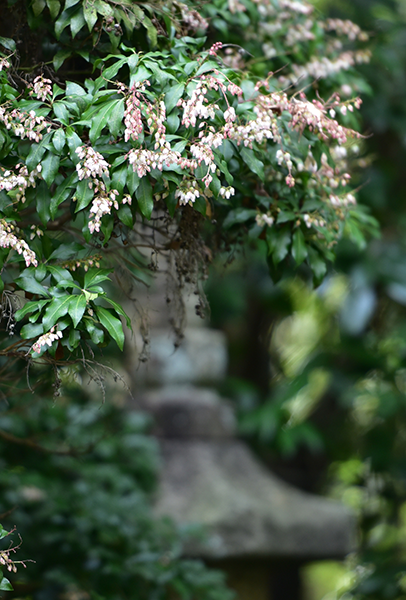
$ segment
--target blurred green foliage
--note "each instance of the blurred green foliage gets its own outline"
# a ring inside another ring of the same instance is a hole
[[[248,436],[263,458],[296,483],[314,491],[324,491],[347,503],[359,516],[359,549],[348,560],[345,584],[330,598],[385,600],[404,600],[406,596],[405,502],[406,498],[406,213],[405,209],[406,183],[404,164],[406,155],[406,5],[404,0],[333,2],[315,2],[319,10],[336,18],[351,19],[371,34],[372,56],[371,63],[360,67],[369,85],[362,110],[366,135],[363,150],[364,172],[359,179],[361,201],[370,207],[382,226],[381,239],[369,241],[362,249],[344,241],[338,248],[338,259],[323,285],[312,293],[305,271],[275,287],[264,282],[266,266],[259,261],[255,252],[237,260],[230,275],[220,267],[209,286],[213,323],[228,332],[232,360],[230,371],[232,376],[223,392],[234,397],[239,411],[241,431]],[[254,353],[257,362],[268,366],[266,380],[259,377],[250,357]],[[247,330],[254,321],[263,346],[255,345]],[[227,313],[223,295],[238,297]],[[303,475],[292,476],[295,469]]]
[[[192,533],[176,528],[169,520],[157,519],[151,511],[151,500],[156,484],[156,475],[159,464],[157,441],[147,435],[150,418],[138,412],[128,413],[108,402],[103,404],[84,395],[80,379],[76,384],[63,385],[63,396],[57,400],[27,394],[14,397],[0,406],[0,511],[4,525],[9,530],[16,525],[23,542],[17,557],[34,560],[10,574],[15,596],[43,600],[66,599],[111,599],[129,597],[148,600],[166,598],[176,593],[179,597],[212,600],[228,600],[233,596],[225,588],[222,574],[209,570],[200,562],[181,558],[183,540]]]

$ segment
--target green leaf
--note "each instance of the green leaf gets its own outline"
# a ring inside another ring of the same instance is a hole
[[[46,289],[38,282],[32,277],[32,278],[22,276],[17,278],[15,282],[19,288],[27,292],[39,295],[39,296],[48,297],[49,295]]]
[[[257,215],[257,211],[253,209],[238,208],[230,211],[224,221],[223,226],[226,229],[236,224],[245,223],[243,222],[251,221]]]
[[[31,145],[30,151],[26,159],[26,165],[29,171],[31,171],[38,165],[42,158],[46,150],[45,146],[42,144],[35,144],[37,143]]]
[[[152,47],[156,46],[157,42],[157,31],[150,19],[146,16],[144,16],[144,18],[142,22],[143,26],[145,27],[147,31],[147,35],[151,43]]]
[[[56,190],[50,202],[50,211],[51,219],[54,219],[57,211],[58,206],[68,198],[71,192],[70,189],[74,187],[78,180],[77,172],[75,171],[61,183]]]
[[[117,313],[121,315],[126,319],[126,323],[130,330],[132,330],[131,320],[122,307],[117,303],[111,299],[107,297],[103,297],[103,300],[109,303],[114,308]]]
[[[70,302],[72,298],[71,294],[57,298],[54,298],[47,308],[43,320],[43,326],[45,331],[49,331],[58,321],[62,317],[68,313]]]
[[[73,278],[70,272],[66,269],[62,267],[55,265],[47,264],[47,270],[57,282],[64,280],[67,280],[73,282]]]
[[[48,188],[42,180],[38,186],[37,184],[36,193],[36,206],[37,212],[43,224],[46,225],[50,219],[50,193]]]
[[[325,275],[327,271],[327,267],[326,262],[320,255],[318,251],[311,247],[308,247],[308,261],[311,269],[314,275],[316,282],[318,283],[322,280]]]
[[[16,49],[16,43],[13,39],[0,36],[0,45],[1,45],[8,50],[12,52],[14,52]]]
[[[86,299],[84,293],[76,296],[71,297],[71,300],[69,306],[69,311],[68,309],[69,314],[72,319],[75,329],[81,320],[86,309],[87,304]]]
[[[140,183],[140,179],[137,173],[138,172],[133,171],[133,167],[130,165],[126,168],[128,169],[127,174],[126,184],[131,196],[134,196],[137,189]]]
[[[32,4],[32,9],[35,16],[39,16],[45,8],[46,4],[45,0],[34,0]]]
[[[13,587],[8,579],[0,574],[1,579],[0,584],[0,591],[13,591]]]
[[[27,302],[23,307],[15,312],[14,316],[16,321],[19,321],[25,317],[26,315],[35,311],[40,311],[46,304],[50,302],[50,299],[41,300],[31,301]]]
[[[80,2],[80,0],[66,0],[64,10],[66,10],[74,6]]]
[[[259,176],[261,180],[264,180],[264,166],[262,162],[257,159],[252,149],[241,147],[240,150],[240,154],[243,160],[250,170]]]
[[[69,24],[71,18],[69,13],[65,9],[61,14],[56,22],[54,27],[56,38],[59,40],[60,35]]]
[[[94,26],[98,19],[97,12],[94,6],[91,2],[85,2],[83,6],[83,8],[84,18],[88,26],[90,32],[93,30]]]
[[[111,184],[112,188],[116,189],[117,190],[118,190],[121,194],[127,181],[127,165],[124,165],[120,168],[115,170],[112,176]]]
[[[23,339],[29,339],[37,337],[43,334],[44,332],[43,323],[35,324],[28,323],[21,329],[20,334]]]
[[[121,100],[116,100],[108,122],[108,126],[110,131],[113,136],[117,137],[121,128],[123,124],[124,112],[124,98],[120,99]]]
[[[123,350],[124,342],[124,334],[121,321],[110,313],[109,310],[103,308],[99,306],[95,306],[95,310],[101,324],[105,327],[109,334],[116,342],[121,351]]]
[[[183,83],[178,83],[171,86],[169,92],[166,92],[164,102],[165,102],[166,110],[168,115],[176,105],[178,101],[182,96],[184,92],[185,86]]]
[[[68,48],[66,49],[67,48],[60,50],[54,55],[53,62],[54,67],[56,71],[60,68],[66,59],[72,55],[72,50]]]
[[[42,165],[42,169],[41,174],[46,183],[50,186],[54,181],[59,168],[60,160],[59,156],[56,155],[50,151],[48,151],[43,159],[41,163]]]
[[[108,122],[111,114],[118,101],[116,100],[112,100],[101,106],[94,117],[92,118],[92,122],[89,134],[89,139],[93,144],[100,136],[101,132],[104,128],[108,126]]]
[[[293,235],[292,250],[292,255],[297,265],[301,264],[307,256],[307,251],[305,239],[302,231],[298,227]]]
[[[70,156],[75,165],[79,162],[79,158],[76,153],[76,149],[84,144],[81,139],[78,135],[71,127],[66,128],[66,136],[68,145],[70,152]]]
[[[62,124],[67,125],[69,124],[69,121],[70,117],[69,112],[65,104],[61,101],[58,101],[53,104],[53,109],[55,114],[57,118]]]
[[[46,0],[46,1],[52,18],[54,21],[59,13],[61,5],[60,4],[59,0]]]
[[[151,217],[154,205],[153,201],[152,192],[152,187],[150,182],[148,178],[143,176],[136,191],[136,195],[141,214],[148,219],[152,218]]]
[[[63,149],[65,145],[66,139],[65,133],[63,129],[61,128],[57,130],[56,130],[53,136],[52,141],[54,147],[57,152],[60,153]]]
[[[72,35],[73,39],[79,31],[85,26],[85,22],[82,5],[80,6],[76,12],[71,16],[70,21],[70,27]]]
[[[95,323],[91,320],[86,318],[85,321],[85,326],[90,336],[93,343],[97,345],[101,344],[103,342],[104,338],[104,332],[101,328],[97,327],[96,327]]]
[[[266,235],[267,239],[269,253],[272,257],[274,264],[281,262],[288,254],[289,246],[291,242],[291,233],[289,227],[284,227],[280,229],[273,227],[268,227],[266,231]]]
[[[84,288],[87,289],[92,286],[97,285],[102,282],[110,279],[110,275],[112,271],[111,269],[105,269],[91,268],[86,272],[84,280]]]
[[[120,206],[119,211],[118,209],[117,214],[121,222],[127,227],[132,228],[134,224],[134,220],[133,215],[131,209],[127,204]]]
[[[76,201],[76,205],[75,212],[78,212],[83,209],[87,207],[93,198],[94,194],[94,190],[89,187],[89,180],[85,179],[79,181],[77,186],[75,195]]]

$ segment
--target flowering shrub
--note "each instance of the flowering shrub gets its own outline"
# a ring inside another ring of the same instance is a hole
[[[194,7],[175,1],[151,6],[152,20],[142,4],[66,1],[63,9],[57,0],[35,0],[26,10],[41,59],[53,43],[53,69],[29,68],[30,75],[22,79],[14,38],[0,37],[2,52],[0,79],[0,251],[2,270],[4,316],[15,332],[15,322],[21,323],[19,338],[11,346],[3,343],[1,354],[58,361],[89,354],[92,345],[105,345],[112,338],[122,349],[124,340],[121,318],[127,319],[123,309],[112,299],[109,285],[117,263],[135,276],[146,264],[142,248],[176,253],[186,229],[193,230],[198,247],[204,218],[216,233],[210,232],[205,242],[214,251],[239,241],[244,234],[266,240],[271,269],[304,264],[321,280],[338,239],[346,232],[362,241],[362,231],[375,224],[356,203],[351,181],[349,157],[358,151],[360,135],[354,115],[361,103],[353,83],[359,81],[351,72],[345,89],[333,89],[343,72],[369,57],[367,50],[354,47],[367,39],[354,23],[336,20],[323,22],[313,18],[310,4],[281,0],[262,2],[215,2],[204,7],[201,15]],[[303,86],[316,78],[325,78],[326,99]],[[75,80],[68,75],[79,58],[93,68],[81,67]],[[238,49],[232,43],[233,35],[246,26],[246,33]],[[274,73],[274,60],[288,62],[286,68]],[[260,67],[250,51],[262,54]],[[205,41],[220,33],[224,41]],[[255,37],[252,27],[258,24],[260,35]],[[316,59],[323,48],[324,59]],[[22,47],[21,61],[27,60]],[[298,89],[286,87],[293,82]]]

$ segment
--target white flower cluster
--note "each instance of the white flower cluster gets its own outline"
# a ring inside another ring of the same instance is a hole
[[[187,5],[181,2],[174,2],[175,5],[180,9],[182,18],[182,22],[189,28],[194,31],[201,29],[207,29],[208,25],[208,21],[205,19],[194,9],[189,8]]]
[[[296,13],[306,15],[310,15],[315,8],[306,2],[300,2],[296,0],[279,0],[278,3],[280,8],[286,10]]]
[[[313,79],[322,79],[335,74],[343,70],[348,70],[356,64],[367,63],[370,59],[370,50],[361,50],[353,51],[349,50],[342,53],[337,57],[333,59],[326,56],[320,59],[317,57],[312,57],[310,61],[304,65],[292,64],[292,74],[288,76],[281,76],[278,81],[284,85],[291,83],[295,83],[299,79],[309,77]]]
[[[255,218],[257,225],[261,227],[268,226],[272,226],[274,222],[274,219],[269,212],[267,213],[258,213]]]
[[[26,138],[37,143],[41,141],[42,137],[42,132],[45,128],[49,132],[51,128],[47,127],[47,123],[44,117],[36,115],[34,111],[26,112],[13,109],[10,113],[5,106],[0,106],[0,122],[3,122],[7,130],[11,131],[13,134],[22,139]]]
[[[152,169],[157,169],[162,171],[164,165],[169,166],[172,164],[178,164],[181,159],[180,153],[171,149],[170,143],[166,142],[164,147],[158,151],[154,151],[143,148],[133,149],[129,151],[128,158],[129,162],[140,178],[144,177]]]
[[[10,68],[11,65],[10,65],[9,61],[5,58],[1,58],[0,61],[0,71],[2,71],[4,69]]]
[[[326,31],[335,31],[339,35],[347,36],[351,40],[367,41],[369,37],[367,33],[362,31],[358,25],[349,20],[335,19],[331,18],[320,24],[325,28]]]
[[[99,232],[101,225],[101,220],[104,215],[111,214],[111,210],[113,206],[117,210],[120,208],[116,198],[120,193],[114,189],[107,193],[104,188],[93,200],[90,212],[94,217],[90,219],[88,225],[90,233]],[[126,203],[125,199],[122,203]]]
[[[196,199],[196,198],[200,197],[200,191],[198,185],[196,181],[191,179],[184,179],[182,182],[180,187],[176,190],[175,194],[175,198],[179,198],[179,205],[186,205],[188,204],[192,206]]]
[[[15,228],[12,224],[1,218],[0,223],[0,248],[11,248],[24,257],[25,263],[28,268],[31,264],[38,267],[38,262],[35,254],[24,240],[19,239],[13,232]]]
[[[62,338],[63,336],[62,331],[55,331],[55,325],[50,331],[43,335],[39,337],[37,341],[33,344],[30,350],[31,351],[36,353],[40,353],[43,346],[47,346],[51,347],[53,342]]]
[[[321,218],[315,215],[311,215],[307,213],[303,215],[303,221],[304,221],[307,228],[311,228],[313,226],[320,227],[324,227],[326,226],[326,222]]]
[[[278,149],[276,153],[276,158],[279,166],[281,166],[284,162],[286,165],[290,172],[292,170],[293,164],[291,160],[291,156],[289,152],[285,152],[281,149]]]
[[[40,164],[29,173],[27,167],[24,165],[17,164],[15,168],[19,170],[16,174],[9,170],[5,170],[0,175],[0,191],[4,190],[7,192],[17,188],[17,192],[15,196],[16,201],[21,200],[24,204],[25,200],[25,190],[29,187],[36,187],[36,180],[40,175],[42,168]]]
[[[52,84],[51,80],[41,77],[43,76],[39,76],[34,79],[33,85],[33,89],[30,91],[30,95],[36,95],[37,99],[40,100],[45,101],[48,95],[52,95]]]
[[[126,100],[126,109],[124,113],[124,121],[125,127],[124,138],[126,142],[131,139],[136,141],[143,132],[143,128],[141,108],[144,104],[144,99],[142,94],[150,84],[149,79],[142,82],[136,82],[132,87],[130,91],[131,93]]]
[[[90,147],[84,146],[79,146],[75,152],[81,160],[76,166],[76,169],[78,174],[79,180],[102,177],[104,175],[109,176],[109,165],[101,154]]]
[[[229,187],[221,187],[219,191],[219,195],[227,199],[230,199],[230,197],[235,195],[235,189],[231,186],[227,186]]]
[[[300,42],[313,40],[315,39],[315,35],[311,30],[313,26],[313,21],[310,19],[306,19],[305,23],[299,23],[289,27],[288,31],[285,38],[285,42],[288,47],[294,46],[296,44]]]
[[[277,119],[277,114],[289,109],[289,102],[285,93],[273,93],[267,96],[260,94],[255,100],[256,104],[254,110],[257,116],[244,125],[235,125],[228,130],[228,138],[235,140],[238,145],[242,143],[245,147],[252,147],[253,142],[261,143],[266,139],[271,139],[278,143],[281,141]]]
[[[293,117],[289,126],[302,132],[307,127],[312,131],[318,134],[322,140],[336,139],[339,144],[344,144],[347,140],[347,136],[352,135],[360,138],[359,134],[340,125],[337,121],[328,117],[326,113],[330,109],[319,101],[314,100],[310,102],[306,100],[305,95],[300,93],[301,100],[294,98],[290,101],[289,111]],[[339,104],[339,100],[335,100],[335,105]]]
[[[331,204],[334,208],[347,207],[350,205],[354,205],[356,204],[356,200],[353,194],[352,193],[348,193],[341,197],[340,197],[332,193],[329,197]]]

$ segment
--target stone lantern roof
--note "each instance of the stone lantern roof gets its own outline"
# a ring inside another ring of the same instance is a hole
[[[157,435],[160,439],[163,460],[159,493],[155,506],[157,514],[171,516],[177,523],[202,525],[206,534],[203,540],[194,540],[186,549],[189,555],[215,560],[223,559],[256,558],[272,559],[289,558],[305,561],[315,559],[342,558],[354,548],[354,518],[346,508],[338,502],[300,491],[269,472],[258,460],[244,443],[236,438],[234,416],[231,407],[213,391],[190,386],[166,387],[147,393],[144,398],[145,407],[154,414]]]

